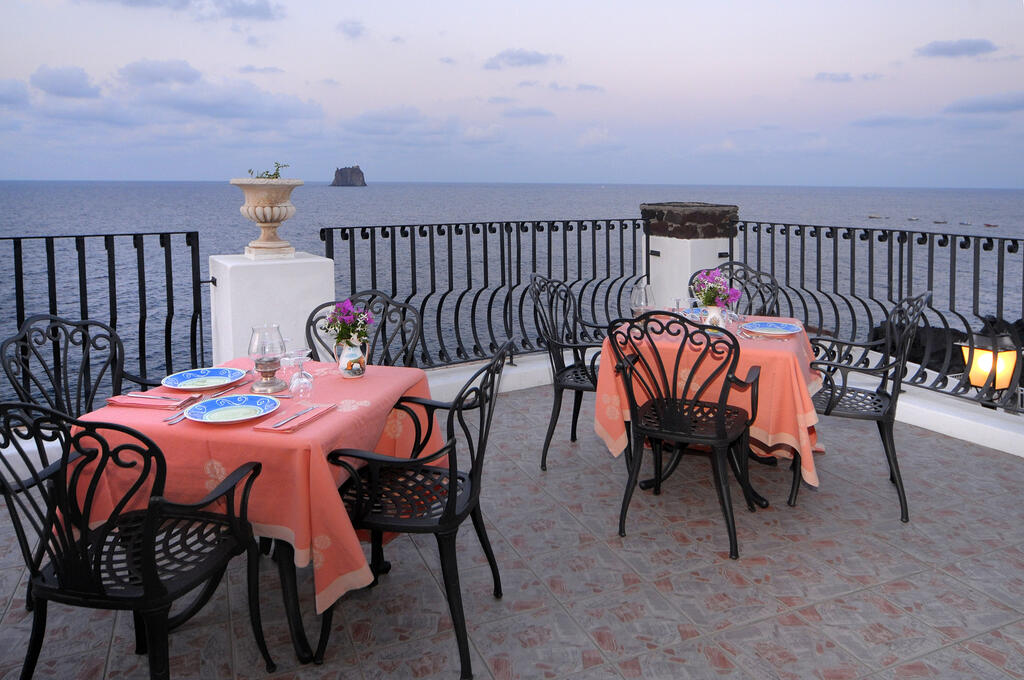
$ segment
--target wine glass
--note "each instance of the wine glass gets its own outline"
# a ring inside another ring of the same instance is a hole
[[[310,351],[309,347],[300,349],[292,350],[289,354],[296,367],[296,372],[291,376],[289,388],[292,395],[301,402],[307,402],[311,396],[313,387],[313,375],[304,370],[303,363],[309,357]]]
[[[654,304],[653,294],[650,285],[638,281],[632,288],[630,296],[630,305],[631,311],[634,317],[642,314],[653,308]]]

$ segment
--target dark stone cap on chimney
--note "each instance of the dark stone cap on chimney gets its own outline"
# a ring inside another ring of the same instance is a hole
[[[664,203],[640,204],[641,216],[645,221],[645,231],[648,236],[662,236],[672,238],[691,239],[730,238],[737,235],[738,206],[694,202],[666,202]]]

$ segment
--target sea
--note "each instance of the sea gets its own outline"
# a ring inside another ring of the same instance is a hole
[[[639,218],[641,203],[689,201],[737,205],[742,221],[899,229],[1024,239],[1024,190],[750,186],[371,182],[367,187],[331,187],[327,182],[310,181],[291,194],[297,212],[278,232],[300,251],[324,254],[318,231],[323,227],[471,223],[508,221],[583,220]],[[2,237],[113,234],[198,230],[201,276],[208,279],[208,255],[241,253],[248,242],[258,236],[259,229],[240,214],[242,191],[225,182],[0,181],[0,203],[4,208],[0,223],[0,339],[16,332],[12,242]],[[176,275],[174,327],[161,319],[166,306],[160,249],[153,247],[146,254],[148,308],[140,310],[136,264],[131,246],[121,246],[117,258],[118,331],[129,345],[152,338],[142,355],[153,372],[164,363],[161,331],[171,338],[178,366],[187,354],[190,289],[187,275]],[[29,315],[47,310],[47,269],[41,241],[25,245],[26,310]],[[64,244],[65,250],[55,255],[58,313],[79,317],[76,255],[72,244]],[[97,242],[88,256],[89,316],[107,319],[106,254]],[[1015,292],[1009,308],[1020,309],[1020,263],[1013,267],[1015,281],[1001,282]],[[970,296],[971,286],[966,281],[957,296]],[[207,324],[203,333],[208,353],[210,329]],[[450,320],[437,333],[448,333]],[[957,304],[969,309],[969,298]]]
[[[639,218],[639,204],[672,201],[696,201],[737,205],[741,220],[766,222],[901,229],[1003,237],[1024,238],[1024,189],[968,189],[590,184],[439,183],[371,182],[367,187],[331,187],[327,182],[309,182],[292,192],[297,214],[280,228],[279,233],[301,251],[324,253],[318,234],[321,227],[395,225],[493,221]],[[100,234],[190,230],[199,230],[203,267],[209,254],[241,253],[246,243],[258,235],[258,228],[239,214],[243,194],[227,182],[184,182],[0,181],[0,205],[5,206],[0,222],[0,236]]]

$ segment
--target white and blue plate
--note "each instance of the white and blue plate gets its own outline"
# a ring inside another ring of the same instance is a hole
[[[802,332],[802,327],[796,324],[784,322],[770,321],[755,321],[742,324],[739,328],[751,334],[757,335],[774,336],[784,336],[796,334]]]
[[[241,394],[221,397],[205,400],[188,407],[185,411],[185,417],[192,421],[208,423],[235,423],[261,417],[275,411],[281,403],[276,399],[268,396],[249,394]]]
[[[199,390],[229,385],[240,380],[246,375],[246,371],[237,368],[223,367],[191,369],[170,375],[162,379],[161,384],[166,387],[173,389],[190,390]]]

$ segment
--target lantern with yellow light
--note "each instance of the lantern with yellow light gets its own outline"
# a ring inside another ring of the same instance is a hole
[[[1019,351],[1007,334],[993,336],[975,336],[973,351],[970,345],[961,345],[962,354],[969,371],[968,379],[972,386],[980,388],[988,386],[995,390],[1005,390],[1009,385],[1015,369]]]

